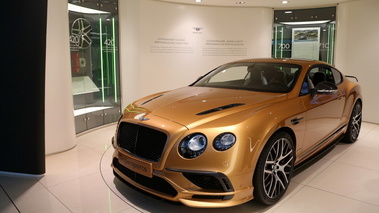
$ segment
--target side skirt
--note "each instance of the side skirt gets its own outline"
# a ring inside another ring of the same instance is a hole
[[[341,135],[327,146],[319,151],[311,157],[303,161],[295,166],[294,171],[294,176],[299,173],[303,171],[315,163],[331,151],[336,145],[344,136],[344,134]]]
[[[328,142],[345,128],[348,126],[345,124],[339,128],[334,132],[322,141],[317,144],[312,148],[301,155],[298,159],[300,160],[308,156],[316,150],[323,146],[324,144],[328,143]],[[342,139],[338,137],[338,138],[334,140],[340,140]],[[332,142],[333,143],[333,140]]]

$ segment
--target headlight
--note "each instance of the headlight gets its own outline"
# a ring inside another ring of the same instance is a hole
[[[231,148],[235,143],[236,142],[236,138],[234,134],[230,133],[223,133],[219,135],[214,139],[213,146],[216,150],[221,151],[227,150]]]
[[[179,152],[182,157],[190,159],[196,158],[202,154],[206,148],[207,144],[207,140],[205,136],[199,133],[195,133],[188,136],[187,136],[180,142],[179,147]]]

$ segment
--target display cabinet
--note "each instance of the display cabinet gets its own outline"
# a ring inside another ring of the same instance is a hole
[[[78,133],[109,123],[116,122],[120,116],[120,109],[121,105],[120,100],[120,86],[118,38],[118,25],[117,0],[89,0],[87,1],[69,1],[69,19],[71,64],[72,86],[76,132]]]

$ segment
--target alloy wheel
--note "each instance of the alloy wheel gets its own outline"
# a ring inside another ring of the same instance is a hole
[[[287,138],[280,138],[272,145],[265,162],[263,177],[264,190],[268,198],[274,199],[283,194],[286,190],[289,184],[292,173],[293,168],[293,151],[290,142]]]
[[[352,127],[352,139],[355,140],[357,139],[360,131],[362,119],[362,112],[360,104],[357,104],[354,109],[352,115],[352,119],[351,123]]]

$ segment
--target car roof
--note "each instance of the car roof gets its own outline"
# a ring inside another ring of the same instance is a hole
[[[300,65],[304,67],[308,67],[317,64],[322,64],[330,66],[333,66],[325,62],[316,60],[301,59],[287,58],[251,58],[253,59],[248,59],[240,60],[232,62],[230,63],[250,63],[254,62],[267,63],[283,63],[296,64]]]

